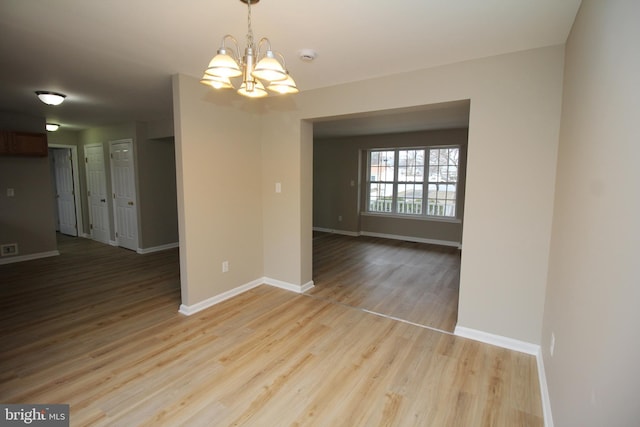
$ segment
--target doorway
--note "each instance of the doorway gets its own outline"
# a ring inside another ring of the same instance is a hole
[[[310,294],[381,315],[453,333],[457,320],[461,260],[460,256],[463,220],[470,100],[461,100],[412,108],[336,117],[313,122],[313,231],[312,258],[314,288]],[[394,153],[384,185],[392,189],[389,210],[372,206],[375,170],[370,164],[372,154],[381,151]],[[447,201],[454,201],[452,211],[432,211],[426,207],[438,204],[443,191],[454,194]],[[417,153],[413,163],[400,155],[424,152],[423,160]],[[407,200],[414,202],[414,210],[406,209]],[[447,152],[447,162],[442,161],[440,154]],[[442,171],[447,171],[447,180],[441,180]],[[451,157],[452,151],[460,155]]]
[[[49,147],[49,154],[51,166],[51,172],[54,201],[53,199],[54,216],[56,219],[56,230],[63,234],[74,236],[78,236],[83,228],[81,202],[79,198],[80,190],[79,179],[77,146],[71,145],[65,145],[51,144]]]

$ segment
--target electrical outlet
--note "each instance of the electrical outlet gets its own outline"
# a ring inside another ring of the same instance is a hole
[[[0,246],[0,256],[8,256],[17,255],[18,253],[18,247],[17,243],[12,243],[10,244],[5,244]]]
[[[227,261],[223,261],[222,264],[222,272],[225,273],[229,271],[229,262]]]
[[[550,354],[552,357],[554,353],[555,343],[555,335],[552,331],[550,343]]]
[[[342,222],[343,217],[340,215],[338,217],[338,221],[341,222]]]

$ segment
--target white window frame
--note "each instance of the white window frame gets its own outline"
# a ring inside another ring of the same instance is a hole
[[[433,219],[442,220],[457,220],[458,218],[460,203],[460,180],[462,173],[460,167],[460,162],[462,149],[460,145],[438,145],[434,146],[405,147],[391,148],[374,148],[366,150],[366,198],[364,214],[394,217],[409,218]],[[452,149],[458,149],[458,155],[457,176],[455,182],[449,181],[439,181],[429,180],[430,176],[429,171],[431,150]],[[440,214],[442,215],[429,214],[428,196],[430,183],[432,185],[455,185],[455,201],[453,207],[453,215]],[[424,160],[423,181],[398,181],[399,161],[399,153],[402,151],[413,151],[415,150],[424,150]],[[422,201],[420,213],[412,213],[398,212],[398,185],[413,184],[411,183],[422,184]],[[373,152],[394,152],[393,177],[393,181],[375,180],[371,180],[371,158]],[[370,195],[371,189],[371,185],[377,183],[392,185],[392,193],[391,206],[389,210],[371,210],[371,200]]]

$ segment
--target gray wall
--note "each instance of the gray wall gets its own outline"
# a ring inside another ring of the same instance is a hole
[[[640,396],[640,344],[638,329],[640,322],[640,276],[638,268],[638,248],[640,244],[640,167],[640,142],[638,127],[640,111],[640,56],[638,52],[640,1],[613,1],[583,0],[566,46],[563,103],[548,280],[542,334],[542,349],[555,426],[565,427],[636,426],[640,419],[638,400]],[[552,333],[555,338],[554,354],[550,352]]]
[[[464,206],[464,197],[466,157],[466,149],[468,137],[468,128],[395,134],[314,139],[313,206],[313,224],[316,229],[332,230],[338,233],[401,236],[409,239],[431,241],[455,245],[460,244],[462,235],[462,221]],[[458,221],[444,220],[406,219],[359,214],[364,210],[365,196],[365,172],[366,159],[362,158],[364,150],[375,148],[425,146],[432,145],[458,145],[462,146],[461,161],[461,174],[459,186],[461,204],[458,207]]]
[[[56,251],[55,220],[52,203],[53,191],[50,178],[49,161],[47,157],[34,157],[0,156],[0,244],[17,243],[19,252],[17,256],[44,254]],[[18,131],[45,133],[45,122],[44,118],[26,116],[10,113],[0,113],[0,129]],[[15,192],[15,197],[7,197],[7,188],[13,188]],[[8,257],[3,257],[4,262]]]
[[[139,188],[141,249],[155,247],[178,242],[177,196],[176,189],[176,170],[174,137],[138,141],[137,149],[138,163],[138,180]]]

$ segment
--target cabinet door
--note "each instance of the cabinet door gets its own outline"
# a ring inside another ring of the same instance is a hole
[[[6,155],[10,154],[10,132],[6,131],[0,131],[0,155]]]
[[[13,132],[10,142],[10,150],[11,154],[30,156],[47,156],[48,154],[47,138],[46,134],[19,132]]]

